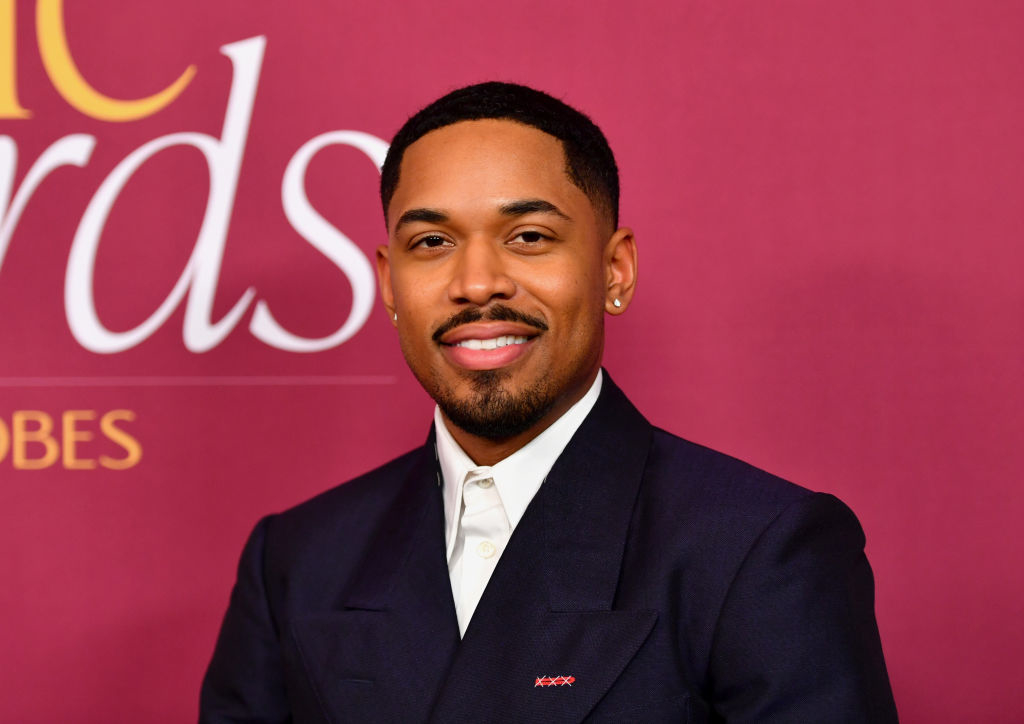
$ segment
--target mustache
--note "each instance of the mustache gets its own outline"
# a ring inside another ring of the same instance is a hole
[[[441,337],[457,327],[470,323],[480,321],[506,321],[522,323],[542,331],[548,331],[548,326],[542,319],[500,304],[495,304],[484,312],[475,307],[462,310],[451,317],[437,328],[432,336],[433,341],[440,342]]]

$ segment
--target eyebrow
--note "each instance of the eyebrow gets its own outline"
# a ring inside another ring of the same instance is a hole
[[[566,221],[572,221],[572,219],[553,204],[547,201],[540,199],[527,199],[514,201],[503,205],[498,209],[503,215],[515,217],[535,213],[547,213],[555,215]]]
[[[424,208],[415,208],[405,212],[400,216],[395,225],[395,232],[406,224],[416,222],[435,223],[444,223],[450,220],[448,215],[436,209]]]
[[[499,211],[503,216],[517,217],[535,213],[543,213],[552,214],[568,222],[573,222],[570,217],[553,204],[542,199],[524,199],[510,202],[499,207]],[[395,225],[395,232],[406,224],[418,222],[437,224],[450,222],[450,217],[443,211],[431,208],[414,208],[405,212],[400,216]]]

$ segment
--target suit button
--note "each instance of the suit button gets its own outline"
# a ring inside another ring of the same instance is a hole
[[[495,545],[489,541],[483,541],[476,548],[477,555],[482,558],[490,558],[496,553],[497,549]]]

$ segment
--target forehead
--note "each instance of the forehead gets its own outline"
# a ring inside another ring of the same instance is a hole
[[[585,205],[593,213],[589,199],[568,177],[564,150],[560,140],[534,127],[506,120],[485,119],[459,122],[427,133],[407,148],[401,162],[397,188],[389,206],[388,220],[393,220],[405,210],[419,207],[445,209],[453,211],[488,206],[492,207],[511,200],[527,198],[547,200],[560,207]]]

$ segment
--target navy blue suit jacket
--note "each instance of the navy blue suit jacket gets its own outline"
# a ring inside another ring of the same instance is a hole
[[[235,587],[201,694],[200,722],[706,722],[888,722],[897,720],[873,612],[873,578],[863,551],[864,535],[852,512],[833,496],[814,493],[652,427],[606,376],[599,401],[556,463],[518,525],[460,642],[445,556],[443,508],[432,435],[425,446],[257,525],[243,552]],[[574,677],[571,685],[536,686],[538,677]]]

